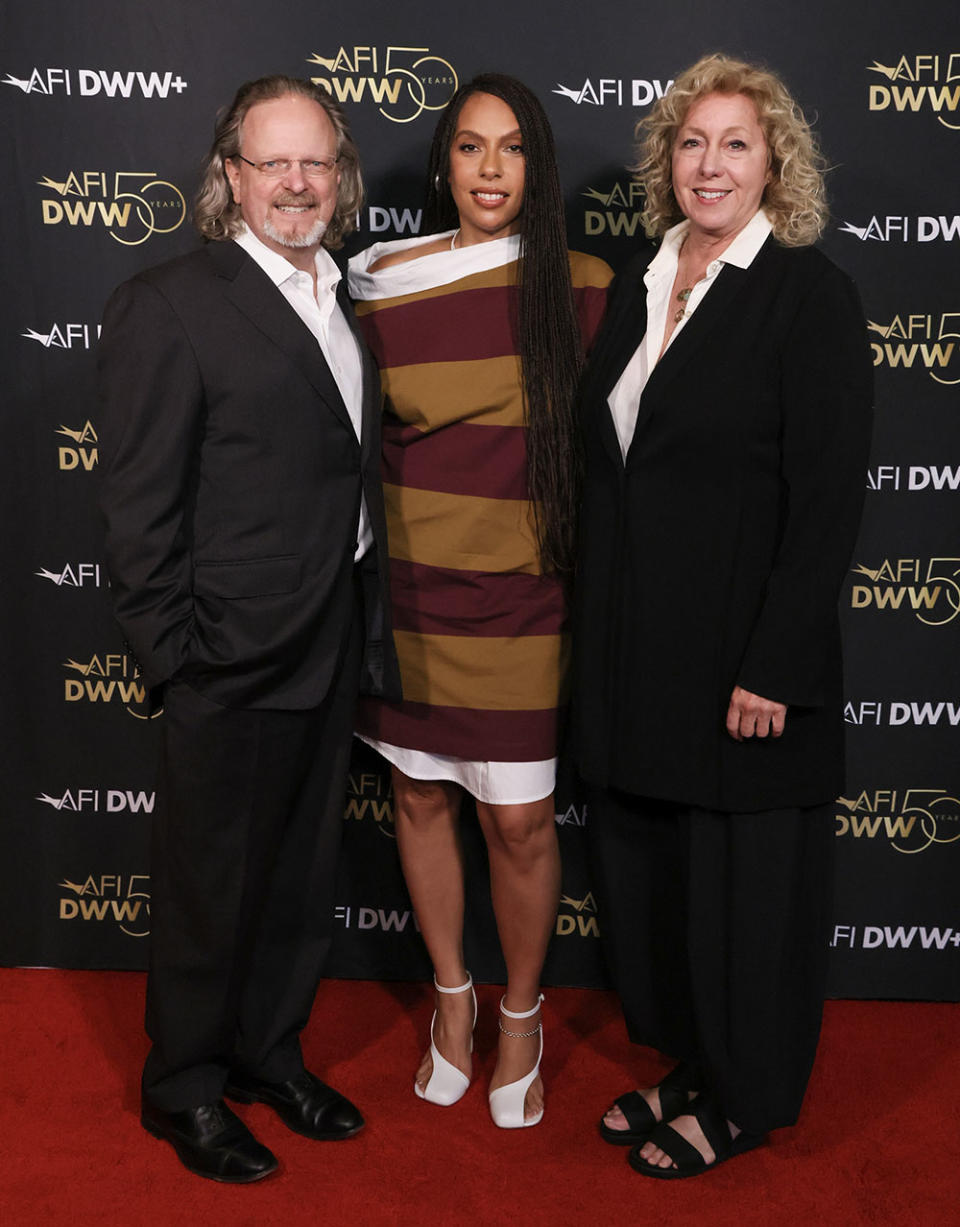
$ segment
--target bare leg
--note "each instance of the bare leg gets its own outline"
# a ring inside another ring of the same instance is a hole
[[[462,944],[464,908],[463,863],[459,834],[460,787],[445,781],[413,780],[394,766],[392,770],[396,838],[404,875],[424,941],[432,962],[437,982],[445,987],[455,987],[466,982]],[[471,1068],[472,1001],[470,993],[452,995],[436,994],[437,1016],[433,1040],[445,1058],[469,1076]],[[416,1081],[423,1090],[429,1081],[433,1064],[428,1050],[417,1072]]]
[[[477,811],[489,852],[492,900],[507,971],[506,1007],[516,1012],[528,1010],[536,1003],[547,945],[555,925],[560,887],[560,860],[555,825],[553,794],[543,800],[521,805],[491,805],[477,801]],[[497,1064],[491,1082],[491,1090],[513,1082],[528,1074],[538,1060],[539,1036],[518,1039],[500,1033]],[[543,1086],[539,1077],[531,1084],[525,1099],[525,1116],[535,1115],[543,1106]],[[505,1020],[508,1030],[533,1031],[539,1020],[539,1012],[520,1024]]]

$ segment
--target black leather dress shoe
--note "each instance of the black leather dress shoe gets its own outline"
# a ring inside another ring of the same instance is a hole
[[[257,1141],[247,1127],[221,1099],[211,1104],[179,1111],[165,1112],[143,1100],[140,1120],[144,1128],[154,1136],[171,1143],[184,1166],[197,1175],[225,1183],[247,1183],[261,1179],[275,1170],[278,1164],[272,1152]]]
[[[229,1077],[225,1092],[230,1098],[243,1103],[262,1102],[273,1108],[291,1130],[316,1140],[342,1140],[357,1134],[365,1123],[358,1109],[343,1096],[306,1071],[287,1081],[279,1083],[266,1082],[236,1070]]]

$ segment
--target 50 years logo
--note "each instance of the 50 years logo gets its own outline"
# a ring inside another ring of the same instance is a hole
[[[389,776],[383,775],[376,771],[351,771],[348,777],[344,821],[361,821],[368,819],[372,820],[380,832],[390,838],[394,838],[394,821],[392,803],[392,787]]]
[[[884,78],[884,83],[870,83],[868,95],[870,111],[882,111],[892,108],[896,112],[932,112],[940,124],[953,130],[960,130],[960,124],[954,122],[960,101],[960,51],[947,54],[933,53],[902,55],[893,64],[884,64],[877,60],[865,70]]]
[[[855,839],[886,838],[893,849],[904,854],[914,854],[925,851],[935,845],[948,845],[960,840],[960,800],[940,788],[910,788],[903,790],[891,789],[865,790],[855,797],[837,799],[836,837],[850,836]]]
[[[589,236],[607,234],[618,236],[634,237],[639,227],[642,236],[641,218],[644,201],[644,194],[640,185],[634,181],[622,183],[618,181],[607,192],[593,187],[588,188],[582,195],[593,202],[593,207],[584,210],[584,233]]]
[[[342,45],[332,57],[314,53],[308,57],[308,63],[323,69],[326,75],[311,77],[314,83],[325,87],[339,103],[368,101],[376,102],[380,114],[392,122],[407,123],[417,119],[426,112],[438,112],[444,108],[458,87],[458,76],[452,64],[444,58],[431,53],[428,47],[354,45],[351,49]]]
[[[80,469],[89,473],[98,463],[98,438],[95,428],[88,419],[80,428],[71,428],[63,424],[54,432],[71,440],[74,446],[58,446],[58,466],[61,471]]]
[[[951,622],[960,614],[960,557],[933,557],[928,559],[914,558],[885,559],[877,568],[859,564],[852,569],[853,574],[871,580],[871,584],[852,584],[851,606],[855,611],[873,608],[883,611],[912,610],[920,621],[929,626],[941,626]]]
[[[150,911],[149,876],[144,874],[89,874],[81,883],[67,879],[57,884],[61,890],[67,892],[59,901],[59,920],[64,921],[113,922],[127,935],[133,937],[146,937],[150,930]]]
[[[140,245],[153,235],[170,234],[181,225],[186,215],[185,199],[180,189],[168,181],[159,179],[154,171],[145,172],[84,170],[78,172],[70,171],[63,180],[44,176],[37,184],[49,193],[41,201],[43,225],[102,226],[113,239],[126,246]]]
[[[555,928],[556,936],[599,937],[598,908],[592,892],[588,892],[581,900],[565,894],[561,895]]]
[[[867,320],[874,366],[885,366],[891,369],[911,369],[915,366],[926,371],[934,381],[948,386],[960,383],[960,378],[946,378],[947,369],[955,356],[960,335],[960,312],[944,312],[939,315],[922,313],[896,314],[888,324]]]
[[[69,659],[62,664],[68,675],[64,679],[64,701],[70,703],[85,702],[103,704],[118,702],[124,706],[128,713],[138,718],[145,718],[133,707],[145,705],[147,696],[146,689],[140,680],[140,672],[133,658],[123,653],[94,654],[87,662]]]

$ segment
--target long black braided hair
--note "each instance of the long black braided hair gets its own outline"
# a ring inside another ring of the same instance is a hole
[[[457,90],[441,117],[433,137],[429,161],[424,233],[456,228],[459,216],[448,184],[450,151],[463,105],[472,94],[485,93],[501,99],[515,114],[523,142],[525,178],[520,223],[517,318],[513,323],[521,366],[525,425],[527,429],[527,479],[541,568],[569,579],[573,570],[581,464],[573,404],[582,363],[582,345],[574,304],[567,250],[564,210],[551,127],[541,103],[525,85],[506,74],[480,74]]]

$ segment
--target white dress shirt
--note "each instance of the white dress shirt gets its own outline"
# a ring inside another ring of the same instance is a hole
[[[634,433],[641,395],[659,358],[669,313],[678,308],[670,296],[677,272],[680,250],[691,224],[686,220],[666,231],[659,250],[643,274],[646,288],[647,331],[608,398],[622,454],[625,460]],[[724,251],[708,265],[704,278],[697,282],[685,304],[685,315],[675,326],[666,348],[670,347],[711,287],[725,264],[732,264],[744,269],[750,266],[773,229],[764,210],[759,210]]]
[[[320,247],[315,255],[316,296],[313,287],[313,279],[309,273],[298,269],[286,258],[268,247],[245,226],[234,239],[265,272],[316,339],[343,399],[358,439],[362,438],[363,375],[361,353],[356,339],[336,299],[336,288],[341,278],[340,270],[326,249]],[[355,561],[360,559],[372,545],[373,540],[365,498],[362,494],[356,537]]]

